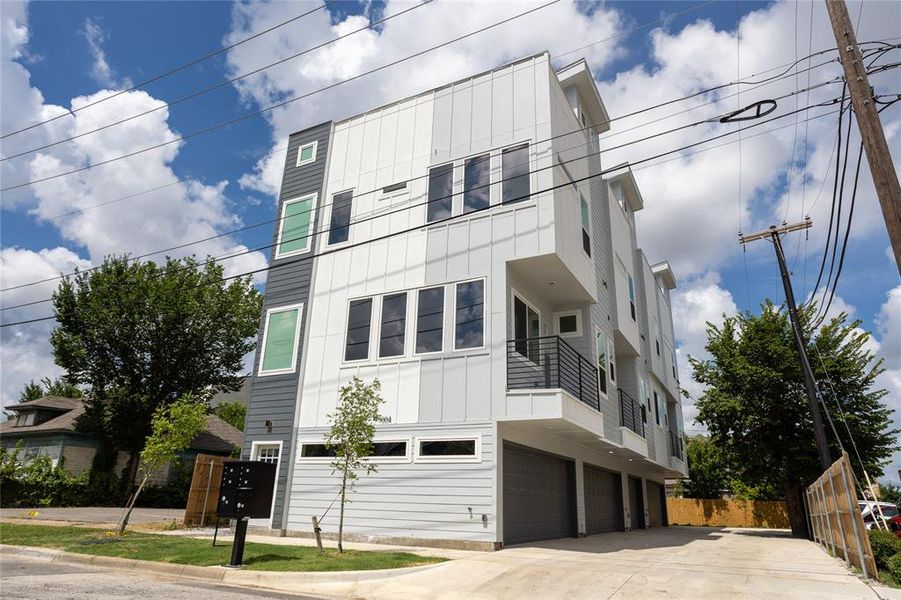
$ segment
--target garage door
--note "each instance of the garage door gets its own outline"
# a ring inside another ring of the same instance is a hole
[[[504,545],[566,537],[576,536],[574,469],[572,461],[522,446],[504,443],[503,470]]]
[[[650,527],[662,527],[666,525],[666,518],[665,495],[664,486],[658,483],[650,481],[646,481],[647,492],[648,496],[648,508]]]
[[[623,511],[621,474],[586,465],[584,465],[584,483],[586,530],[587,534],[592,534],[623,530]]]

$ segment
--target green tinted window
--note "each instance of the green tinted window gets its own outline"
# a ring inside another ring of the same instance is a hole
[[[305,250],[309,248],[310,233],[313,212],[313,196],[298,201],[290,202],[285,205],[281,227],[280,242],[278,248],[278,255],[282,255]]]
[[[302,163],[314,160],[315,156],[314,154],[315,150],[315,145],[308,145],[300,148],[299,152],[298,163]]]
[[[266,337],[262,360],[262,371],[265,372],[291,369],[295,352],[296,335],[300,309],[297,308],[268,313]]]

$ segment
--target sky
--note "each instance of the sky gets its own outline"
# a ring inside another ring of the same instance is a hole
[[[758,242],[742,249],[736,236],[810,216],[815,226],[784,241],[798,299],[811,296],[824,248],[832,196],[837,117],[835,104],[816,106],[767,124],[723,125],[713,118],[759,100],[777,98],[777,116],[840,97],[839,68],[831,51],[835,43],[822,2],[590,2],[561,0],[519,19],[345,84],[341,81],[548,2],[456,2],[439,0],[420,6],[407,2],[329,2],[327,10],[312,2],[0,2],[0,133],[55,117],[53,121],[0,140],[2,187],[48,177],[160,144],[160,148],[94,168],[5,191],[0,196],[0,275],[3,289],[97,264],[109,253],[140,255],[203,239],[207,241],[169,252],[174,256],[238,256],[222,261],[228,275],[265,267],[270,243],[287,135],[323,121],[340,119],[546,49],[557,67],[585,57],[612,118],[726,83],[745,81],[630,117],[616,118],[601,140],[603,165],[631,161],[646,204],[638,216],[639,243],[653,262],[669,260],[678,279],[673,305],[681,384],[695,397],[703,390],[691,381],[687,356],[705,357],[705,323],[745,310],[757,311],[763,299],[785,300],[771,244]],[[886,361],[879,382],[901,425],[901,289],[869,171],[863,164],[843,272],[829,315],[845,312],[873,335],[869,347]],[[52,321],[0,329],[0,398],[5,406],[15,401],[25,382],[59,375],[47,343]],[[859,41],[898,40],[901,12],[896,2],[849,2]],[[169,76],[117,95],[126,88],[307,12],[311,13]],[[49,298],[55,281],[3,292],[0,301],[4,307]],[[901,104],[881,113],[896,165],[901,154]],[[46,302],[3,312],[3,322],[49,316],[51,307]],[[183,141],[173,140],[306,93],[307,97]],[[871,79],[878,93],[899,93],[901,71],[883,71]],[[729,131],[730,137],[646,162],[639,161]],[[687,432],[701,431],[691,399],[684,405]],[[887,468],[885,480],[898,482],[901,452]],[[247,76],[243,75],[321,44],[325,46]],[[74,136],[78,138],[18,157],[8,157]],[[879,57],[878,64],[897,62],[901,48]],[[695,125],[641,142],[646,136],[688,124]],[[146,111],[144,116],[94,132],[97,128]],[[764,78],[785,72],[789,76],[764,84]],[[855,125],[849,147],[859,147]]]

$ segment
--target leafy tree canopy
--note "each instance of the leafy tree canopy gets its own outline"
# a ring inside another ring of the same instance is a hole
[[[62,378],[57,378],[52,380],[48,377],[43,377],[40,383],[36,384],[33,380],[26,384],[19,397],[19,402],[26,402],[36,400],[46,396],[57,396],[71,398],[80,398],[84,396],[84,392],[78,387],[72,383]]]
[[[695,436],[689,438],[686,449],[689,471],[689,479],[682,482],[682,495],[687,498],[708,499],[717,499],[722,497],[722,492],[729,485],[730,473],[722,451],[707,436]]]
[[[212,412],[217,416],[234,427],[242,431],[244,430],[247,410],[246,406],[240,402],[236,401],[225,401],[213,408]]]
[[[713,358],[709,360],[690,359],[695,380],[706,385],[706,391],[696,402],[699,412],[697,420],[708,428],[712,440],[723,452],[736,478],[746,486],[784,491],[793,528],[797,534],[804,531],[801,490],[821,474],[809,405],[789,320],[785,312],[768,300],[759,315],[747,313],[725,318],[721,326],[708,323],[706,348]],[[852,465],[860,475],[862,466],[853,453],[848,431],[853,435],[865,467],[873,478],[881,476],[884,465],[896,446],[899,431],[891,427],[891,410],[881,402],[887,391],[873,388],[876,377],[883,371],[881,363],[867,348],[868,334],[859,329],[860,321],[848,322],[845,314],[833,319],[816,331],[810,326],[815,308],[812,304],[799,310],[815,378],[822,384],[831,381],[832,385],[821,387],[825,407],[834,422],[841,442],[852,454]],[[839,457],[839,443],[826,421],[833,457]],[[837,402],[841,405],[846,419],[839,412]]]

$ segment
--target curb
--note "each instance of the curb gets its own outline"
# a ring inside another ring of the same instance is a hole
[[[433,569],[448,564],[452,561],[403,568],[353,571],[328,571],[296,572],[232,569],[222,566],[199,566],[73,553],[54,549],[0,544],[0,552],[7,555],[57,562],[97,566],[178,579],[219,583],[236,586],[264,588],[296,593],[298,585],[331,583],[338,584],[350,584],[363,581],[382,579]]]

